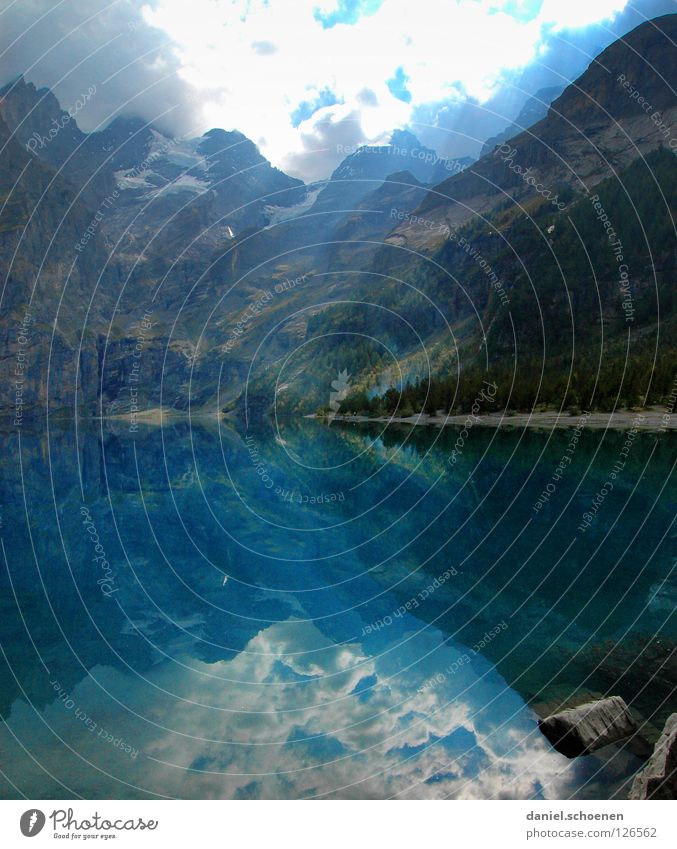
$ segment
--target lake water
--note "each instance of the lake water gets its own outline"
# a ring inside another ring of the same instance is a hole
[[[458,430],[303,421],[247,433],[219,424],[142,427],[132,434],[126,422],[50,427],[48,435],[27,430],[2,434],[5,473],[2,485],[1,674],[0,783],[4,797],[361,798],[621,798],[670,711],[677,710],[674,542],[676,438],[671,435],[584,432],[572,443],[573,431],[471,429],[461,445]],[[554,751],[537,730],[538,715],[603,694],[621,694],[642,722],[642,739],[571,761]]]

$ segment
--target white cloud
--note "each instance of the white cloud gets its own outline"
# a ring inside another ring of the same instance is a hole
[[[339,0],[89,0],[67,0],[55,6],[45,0],[24,0],[20,3],[0,1],[0,76],[5,80],[22,71],[30,81],[53,88],[66,107],[94,81],[98,87],[97,96],[80,119],[87,130],[120,111],[141,117],[171,132],[200,132],[215,126],[239,130],[254,140],[271,162],[307,178],[324,177],[340,160],[336,144],[374,142],[426,111],[434,118],[447,103],[487,102],[503,83],[541,55],[552,34],[567,28],[581,28],[609,18],[625,7],[627,0],[570,1],[544,0],[540,7],[532,0],[384,0],[351,22],[324,26],[319,13],[336,15]],[[408,93],[408,103],[396,97],[387,84],[396,77]]]
[[[627,0],[596,0],[592,3],[587,0],[567,0],[566,4],[558,0],[544,0],[540,10],[538,18],[541,23],[552,25],[555,30],[582,28],[611,17],[623,10],[627,4]]]
[[[140,16],[140,2],[112,2],[108,0],[65,0],[59,4],[42,0],[26,0],[7,2],[0,0],[0,84],[20,74],[36,86],[50,88],[66,110],[91,86],[96,85],[96,93],[78,115],[78,124],[84,131],[91,131],[101,124],[105,126],[118,112],[139,117],[170,133],[187,133],[195,130],[194,114],[196,105],[189,87],[179,76],[180,63],[168,38],[161,30],[149,28]]]
[[[545,1],[537,17],[519,4],[484,0],[457,2],[429,0],[423,5],[406,0],[385,0],[377,11],[359,18],[355,24],[340,23],[325,29],[315,14],[321,5],[325,13],[337,7],[329,0],[296,0],[292,3],[238,0],[217,4],[207,0],[160,0],[143,9],[146,22],[166,32],[177,46],[182,78],[204,92],[204,119],[207,125],[239,129],[260,144],[264,155],[287,168],[303,168],[314,177],[313,160],[321,162],[316,153],[328,140],[345,133],[344,121],[354,121],[357,140],[372,142],[391,129],[407,123],[412,111],[423,104],[470,97],[484,103],[495,91],[504,74],[525,67],[539,53],[546,31],[587,25],[607,18],[624,7],[628,0],[602,0],[598,3]],[[290,115],[300,104],[318,101],[322,91],[331,91],[339,105],[320,108],[295,128]],[[408,104],[394,96],[386,84],[401,67],[411,99]],[[365,101],[365,89],[374,95]]]
[[[299,798],[323,793],[350,798],[383,798],[397,793],[410,798],[529,798],[541,789],[545,798],[567,798],[581,780],[577,764],[565,770],[566,760],[546,743],[527,708],[500,676],[478,657],[431,685],[432,678],[467,651],[431,628],[402,644],[397,651],[373,655],[359,643],[335,645],[310,622],[289,621],[262,630],[233,660],[202,664],[193,657],[181,658],[184,668],[168,661],[150,668],[143,678],[102,666],[70,690],[74,702],[88,715],[142,753],[132,760],[112,746],[102,743],[57,700],[43,709],[44,726],[22,700],[14,703],[7,725],[20,738],[31,738],[31,749],[44,769],[64,777],[63,752],[46,728],[52,728],[85,759],[139,787],[177,797],[198,798],[228,798],[254,784],[252,796]],[[22,762],[22,790],[37,798],[45,778],[33,764]],[[91,794],[91,775],[81,769],[68,778],[71,788],[83,795]],[[146,721],[117,709],[94,679]],[[368,699],[361,698],[353,691],[366,678],[369,683]],[[99,792],[105,795],[111,785],[102,774],[95,776]],[[0,755],[7,761],[8,735],[0,730]]]

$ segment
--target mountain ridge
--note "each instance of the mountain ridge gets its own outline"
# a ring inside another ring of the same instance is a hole
[[[677,125],[677,108],[673,91],[664,80],[675,80],[677,28],[677,15],[666,15],[643,24],[609,46],[590,65],[550,106],[546,117],[493,152],[484,156],[468,170],[437,186],[421,205],[419,215],[443,226],[458,227],[474,215],[487,213],[505,198],[521,201],[533,200],[537,194],[519,175],[529,167],[539,182],[554,196],[559,187],[572,187],[578,190],[590,189],[613,169],[629,164],[636,157],[657,148],[665,138],[663,132],[616,81],[613,73],[640,80],[647,99],[651,98],[655,108],[664,107],[663,122],[669,125]],[[426,229],[402,226],[398,233],[413,247],[421,249],[430,243]]]

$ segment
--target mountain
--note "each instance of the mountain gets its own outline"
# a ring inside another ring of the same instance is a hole
[[[673,346],[665,332],[673,328],[675,158],[674,150],[677,15],[650,20],[609,47],[550,106],[547,115],[475,162],[442,159],[407,131],[395,131],[389,144],[351,149],[327,182],[306,186],[273,167],[249,139],[237,132],[215,129],[196,139],[172,139],[132,117],[119,117],[99,132],[83,134],[47,89],[37,90],[20,78],[3,88],[0,103],[2,158],[0,256],[5,284],[0,359],[4,373],[2,408],[11,413],[17,403],[12,378],[26,336],[31,356],[23,370],[22,409],[71,409],[108,414],[157,407],[238,411],[243,416],[310,412],[328,403],[331,384],[344,371],[358,400],[384,410],[401,391],[407,407],[471,405],[481,375],[494,374],[504,405],[528,404],[540,382],[551,404],[566,399],[574,408],[590,391],[591,362],[599,365],[596,397],[606,403],[622,383],[622,398],[638,397],[644,372],[656,375],[647,398],[663,398]],[[621,247],[611,245],[601,216],[611,223]],[[31,335],[19,330],[26,309],[31,312]]]
[[[215,194],[215,212],[249,226],[264,226],[268,221],[265,211],[265,205],[288,206],[301,202],[305,193],[302,181],[290,177],[272,166],[260,153],[254,143],[238,132],[229,132],[214,128],[204,135],[195,148],[195,154],[202,159],[192,170],[183,173],[183,178],[193,177]],[[178,149],[170,154],[179,169],[183,169],[182,150]]]
[[[2,351],[8,369],[16,353],[15,324],[21,320],[23,302],[33,305],[34,368],[26,373],[22,408],[39,410],[48,399],[47,379],[60,390],[48,394],[54,404],[113,413],[131,409],[132,356],[143,323],[144,404],[184,408],[236,397],[247,375],[249,350],[262,330],[258,314],[251,320],[250,334],[222,359],[233,321],[275,281],[315,277],[333,267],[367,264],[394,222],[390,208],[410,209],[422,201],[426,188],[412,173],[403,171],[387,182],[388,173],[406,163],[429,183],[471,161],[447,162],[405,131],[394,132],[390,146],[357,149],[327,182],[307,187],[272,166],[242,133],[213,129],[199,138],[171,139],[135,117],[117,117],[104,129],[86,135],[78,128],[76,110],[65,112],[49,89],[37,89],[20,76],[0,90],[0,110],[7,138],[4,148],[8,191],[16,200],[25,186],[28,199],[21,207],[7,203],[2,214],[3,228],[15,237],[5,239],[5,264],[14,281],[4,303],[10,307]],[[31,297],[30,280],[66,279],[62,303],[71,305],[57,320],[68,332],[55,335],[55,347],[36,328],[50,329],[59,306],[59,286]],[[304,322],[280,333],[280,341],[267,349],[266,358],[283,353],[306,328]],[[350,286],[349,274],[343,280],[325,275],[315,291],[342,291]],[[11,391],[1,406],[12,409]],[[51,243],[43,241],[53,229],[57,232]],[[294,297],[309,296],[299,288]]]
[[[564,86],[554,86],[541,89],[534,95],[527,98],[515,121],[498,134],[488,139],[484,144],[481,150],[480,158],[492,152],[494,148],[546,117],[550,105],[563,91]]]
[[[673,93],[677,84],[677,16],[670,15],[645,23],[609,47],[552,104],[546,117],[467,169],[435,187],[418,206],[404,213],[353,281],[349,302],[325,306],[309,321],[305,345],[294,358],[294,370],[274,394],[278,365],[261,372],[257,387],[250,386],[243,404],[305,412],[327,404],[327,375],[347,371],[354,394],[345,400],[346,408],[393,411],[385,390],[401,409],[469,408],[482,386],[482,376],[495,375],[501,404],[529,409],[531,403],[602,406],[642,401],[668,403],[672,382],[670,362],[674,362],[674,277],[676,261],[674,222],[677,171],[668,127],[677,126],[677,111]],[[633,91],[640,91],[652,110],[638,107]]]
[[[0,112],[15,141],[24,147],[28,153],[53,168],[83,195],[84,201],[95,206],[97,198],[116,189],[115,173],[121,170],[133,168],[146,157],[154,139],[152,131],[141,119],[115,118],[103,131],[87,134],[82,132],[77,123],[78,108],[83,109],[92,93],[84,91],[69,111],[64,111],[53,93],[47,88],[37,89],[21,76],[0,89]]]
[[[31,312],[30,354],[31,368],[25,370],[21,406],[25,412],[43,407],[47,400],[55,407],[68,408],[77,403],[89,410],[129,406],[129,352],[136,343],[138,323],[158,286],[163,292],[153,305],[156,326],[146,342],[144,360],[154,394],[162,368],[180,384],[192,344],[183,338],[175,339],[166,351],[166,333],[192,281],[208,280],[213,250],[232,240],[236,230],[267,225],[269,204],[278,209],[298,202],[307,192],[302,182],[275,169],[242,134],[213,130],[198,139],[170,139],[138,119],[120,116],[99,132],[81,133],[75,116],[63,111],[51,91],[36,88],[20,77],[0,90],[0,110],[4,201],[0,215],[0,255],[5,281],[0,359],[10,378],[21,348],[17,344],[18,328],[26,310]],[[3,383],[2,409],[12,411],[15,398],[10,379]]]
[[[348,210],[358,204],[360,200],[393,173],[407,171],[420,183],[432,186],[461,171],[473,163],[470,157],[449,160],[439,157],[435,151],[426,147],[410,131],[396,130],[391,135],[390,144],[375,146],[364,145],[349,153],[332,174],[330,179],[317,198],[314,209],[318,212]]]
[[[603,51],[582,75],[552,103],[545,118],[481,159],[470,168],[439,185],[420,207],[420,217],[442,226],[459,227],[475,215],[486,214],[508,199],[523,204],[539,200],[539,193],[521,175],[529,176],[542,188],[541,195],[555,198],[562,189],[585,192],[638,157],[670,142],[664,127],[677,125],[677,106],[671,85],[675,81],[677,20],[676,15],[667,15],[641,25]],[[403,226],[399,232],[413,248],[429,243],[429,228]],[[636,89],[652,109],[643,109],[631,95]],[[661,114],[661,123],[651,119],[655,111]]]
[[[439,156],[434,150],[423,145],[414,134],[406,130],[394,130],[388,144],[375,146],[367,145],[358,146],[354,152],[348,154],[331,176],[330,183],[358,180],[372,180],[383,181],[390,173],[408,170],[419,182],[434,185],[453,174],[458,173],[474,161],[469,157],[449,160]]]
[[[165,136],[140,119],[132,117],[117,117],[102,131],[85,134],[78,128],[76,107],[67,112],[62,109],[53,93],[47,89],[38,89],[20,77],[0,89],[0,113],[16,141],[26,147],[28,152],[57,170],[91,202],[104,191],[119,190],[123,196],[123,203],[177,193],[196,196],[211,191],[215,216],[228,216],[244,226],[260,226],[266,223],[261,197],[272,196],[276,205],[283,206],[298,202],[303,188],[302,182],[274,168],[259,152],[253,143],[240,133],[214,129],[197,139],[176,139]],[[84,92],[78,102],[85,103],[88,95]]]

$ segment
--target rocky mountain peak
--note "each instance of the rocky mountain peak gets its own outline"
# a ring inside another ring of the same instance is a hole
[[[571,121],[590,119],[604,120],[607,115],[617,119],[637,116],[637,100],[623,83],[627,82],[652,107],[652,111],[669,109],[675,106],[674,84],[677,67],[677,15],[670,14],[644,22],[622,38],[614,42],[595,58],[586,71],[551,104],[549,116],[564,115]]]

